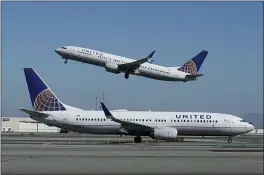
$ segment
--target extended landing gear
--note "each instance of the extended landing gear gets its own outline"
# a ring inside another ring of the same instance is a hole
[[[177,137],[175,141],[178,142],[183,142],[184,140],[184,138],[182,137]]]
[[[68,60],[65,60],[64,63],[66,64]]]
[[[228,143],[232,143],[232,137],[228,137]]]
[[[125,78],[128,79],[129,78],[129,74],[125,74]]]
[[[141,143],[142,139],[140,136],[138,136],[134,138],[134,142],[137,143]]]

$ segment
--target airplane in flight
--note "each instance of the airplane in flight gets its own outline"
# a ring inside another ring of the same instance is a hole
[[[255,127],[239,117],[231,115],[218,113],[198,112],[167,112],[137,111],[117,110],[109,111],[103,102],[101,104],[103,111],[84,110],[64,104],[58,98],[40,77],[34,69],[30,68],[24,68],[24,72],[32,105],[34,110],[24,109],[19,109],[22,111],[30,115],[31,119],[50,126],[55,126],[64,129],[81,133],[124,135],[130,135],[135,136],[134,142],[139,144],[142,140],[141,136],[148,136],[156,140],[176,140],[181,136],[228,136],[228,142],[232,142],[232,137],[252,131]]]
[[[72,60],[76,61],[90,64],[102,67],[108,72],[116,74],[125,73],[125,78],[128,79],[130,74],[149,78],[158,80],[169,81],[180,81],[184,82],[196,80],[204,74],[198,73],[201,67],[208,52],[203,50],[191,59],[181,66],[175,67],[167,67],[159,65],[153,64],[151,63],[153,62],[152,58],[155,52],[155,50],[149,55],[142,59],[137,60],[120,56],[115,55],[86,48],[79,47],[73,46],[63,46],[54,50],[59,55],[64,59],[66,64],[68,60]]]

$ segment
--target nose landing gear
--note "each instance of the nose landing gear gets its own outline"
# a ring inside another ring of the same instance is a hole
[[[232,143],[232,137],[230,137],[232,136],[228,137],[228,143]]]
[[[64,62],[66,64],[68,60],[67,58]]]

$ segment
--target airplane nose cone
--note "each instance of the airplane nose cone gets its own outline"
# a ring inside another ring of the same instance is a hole
[[[255,129],[255,128],[252,124],[248,124],[248,127],[247,127],[249,131],[251,131]]]
[[[59,48],[55,49],[55,51],[58,55],[62,56],[63,54],[63,50]]]
[[[58,55],[60,53],[59,49],[55,49],[55,51]]]

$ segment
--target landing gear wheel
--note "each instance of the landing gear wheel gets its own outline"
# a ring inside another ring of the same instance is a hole
[[[140,136],[138,136],[134,138],[134,142],[137,143],[141,143],[142,139]]]
[[[129,78],[129,74],[125,74],[125,78],[128,79]]]
[[[232,138],[230,136],[228,139],[228,143],[232,143]]]
[[[65,60],[64,63],[66,64],[68,60]]]

